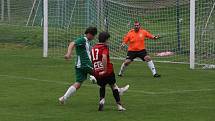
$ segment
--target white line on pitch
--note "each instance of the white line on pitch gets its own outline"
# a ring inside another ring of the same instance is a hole
[[[152,95],[158,95],[173,94],[185,93],[194,92],[204,92],[211,91],[215,91],[215,89],[199,89],[197,90],[181,90],[171,91],[159,92],[155,92],[140,90],[129,90],[129,92],[140,93],[142,93]],[[70,82],[64,82],[51,80],[47,80],[34,78],[26,77],[18,76],[4,75],[0,75],[0,77],[4,77],[15,78],[26,80],[33,80],[43,82],[54,83],[66,85],[72,84],[74,82],[68,83]],[[95,84],[89,85],[90,84],[85,84],[82,86],[91,87],[95,86]]]

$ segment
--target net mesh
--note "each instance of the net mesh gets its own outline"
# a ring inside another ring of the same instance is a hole
[[[41,1],[39,4],[38,0],[1,0],[0,3],[0,11],[0,38],[0,42],[3,43],[13,43],[17,44],[31,45],[37,47],[42,47],[42,35],[43,37],[42,31],[43,29],[41,24],[42,16],[42,10]],[[30,15],[30,22],[28,22],[28,20]],[[34,2],[37,1],[36,3]]]
[[[196,54],[195,58],[197,65],[198,69],[199,67],[208,68],[215,68],[215,36],[212,35],[215,33],[215,0],[210,0],[204,1],[206,0],[201,0],[196,2],[196,41],[195,39]]]
[[[92,26],[96,26],[99,31],[107,31],[111,33],[110,44],[111,57],[122,59],[126,58],[127,48],[120,49],[119,47],[122,41],[123,36],[133,27],[133,22],[136,20],[140,21],[143,28],[155,35],[159,34],[162,38],[158,40],[146,40],[147,51],[155,61],[181,63],[189,63],[189,47],[190,49],[189,34],[190,4],[189,0],[109,0],[48,0],[48,22],[49,28],[48,35],[49,33],[48,41],[49,43],[48,56],[53,57],[61,57],[65,54],[69,41],[71,41],[82,35],[87,27]],[[0,11],[0,20],[0,41],[4,43],[21,43],[27,45],[32,45],[36,47],[42,48],[43,38],[43,0],[1,0]],[[212,36],[215,31],[215,24],[214,26],[215,18],[215,0],[198,0],[196,3],[196,23],[195,58],[195,62],[198,66],[196,67],[203,67],[200,65],[205,65],[209,67],[215,65],[215,38]],[[95,40],[92,44],[98,41]]]
[[[157,61],[163,61],[184,63],[188,63],[189,57],[188,58],[189,52],[189,1],[185,0],[175,1],[166,0],[146,1],[116,1],[108,0],[106,3],[106,13],[108,20],[108,30],[112,36],[111,38],[112,42],[110,47],[112,51],[112,57],[121,58],[126,58],[126,47],[122,50],[118,49],[123,37],[133,26],[134,21],[137,20],[141,23],[142,27],[150,32],[155,35],[159,34],[162,38],[158,40],[146,40],[147,49],[150,55]],[[167,52],[171,52],[171,56],[168,56]]]

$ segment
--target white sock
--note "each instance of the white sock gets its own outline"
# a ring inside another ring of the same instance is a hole
[[[99,103],[99,104],[103,104],[104,106],[105,102],[105,98],[104,98],[100,100]]]
[[[66,100],[76,92],[76,88],[74,86],[70,86],[67,91],[64,95],[64,99]]]
[[[117,84],[116,83],[114,89],[117,89],[119,91],[120,88],[119,88]]]
[[[121,66],[120,70],[119,75],[122,75],[124,72],[127,66],[125,66],[124,62]]]
[[[153,62],[152,60],[148,62],[147,61],[148,66],[150,69],[153,75],[156,74],[156,70]]]

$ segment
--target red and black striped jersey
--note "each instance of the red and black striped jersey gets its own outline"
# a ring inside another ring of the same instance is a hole
[[[94,75],[97,79],[98,78],[102,76],[99,76],[99,72],[100,72],[104,71],[104,67],[102,61],[103,54],[107,55],[107,73],[103,75],[106,76],[107,76],[115,71],[113,69],[113,65],[110,61],[109,52],[108,46],[106,44],[102,43],[97,43],[99,44],[94,45],[91,51],[91,57],[93,65],[94,71]]]

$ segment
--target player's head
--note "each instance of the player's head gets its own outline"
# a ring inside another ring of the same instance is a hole
[[[139,31],[139,30],[141,26],[139,22],[137,21],[135,21],[134,24],[134,29],[136,32]]]
[[[95,27],[88,27],[85,32],[86,36],[89,40],[93,40],[95,36],[97,33],[97,28]]]
[[[104,43],[108,41],[107,40],[110,38],[110,34],[107,32],[102,32],[100,33],[98,38],[100,43]]]

